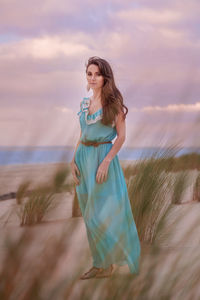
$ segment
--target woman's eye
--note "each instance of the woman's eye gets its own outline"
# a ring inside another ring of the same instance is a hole
[[[92,76],[92,74],[91,73],[87,73],[88,76]],[[100,73],[98,73],[97,76],[102,76],[102,74]]]

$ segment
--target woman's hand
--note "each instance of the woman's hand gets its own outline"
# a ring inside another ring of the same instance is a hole
[[[73,177],[73,178],[75,182],[75,184],[79,185],[79,183],[80,183],[78,178],[77,177],[78,174],[80,177],[80,172],[75,162],[75,160],[72,160],[70,164]]]
[[[107,176],[109,167],[110,161],[106,160],[103,160],[101,164],[99,166],[97,171],[96,178],[97,183],[104,183],[102,182],[107,180]]]

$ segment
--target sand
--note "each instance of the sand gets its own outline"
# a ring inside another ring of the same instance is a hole
[[[70,276],[77,273],[77,281],[78,285],[75,293],[77,296],[84,282],[78,279],[80,275],[78,270],[80,259],[85,254],[88,259],[86,266],[86,270],[91,267],[92,263],[84,222],[82,217],[72,218],[72,210],[73,194],[67,192],[56,194],[57,207],[46,215],[42,224],[32,226],[32,230],[36,232],[36,241],[34,245],[44,245],[51,235],[57,237],[61,234],[63,228],[72,224],[78,225],[76,231],[71,237],[69,252],[63,257],[63,261],[58,272],[57,276]],[[174,229],[173,237],[167,238],[160,237],[157,242],[163,247],[163,250],[168,252],[172,250],[172,255],[185,249],[191,252],[199,246],[200,242],[200,228],[198,225],[195,231],[190,236],[186,243],[183,244],[181,238],[183,234],[187,229],[189,225],[199,219],[200,215],[200,203],[191,202],[192,188],[190,185],[184,194],[184,205],[175,205],[171,212],[168,222],[168,227],[182,212],[186,215]],[[15,192],[19,184],[25,179],[30,178],[36,186],[36,184],[50,180],[52,175],[57,168],[64,164],[40,164],[36,165],[26,165],[0,166],[1,195],[12,191]],[[8,232],[12,233],[16,235],[20,233],[22,229],[19,225],[19,217],[12,213],[5,226],[3,226],[6,217],[11,210],[17,208],[16,199],[10,199],[8,200],[0,201],[0,232],[1,236],[0,245],[0,259],[2,259],[2,255],[5,251],[3,239]],[[120,267],[115,266],[115,274],[122,276],[129,273],[128,265]],[[193,180],[197,173],[193,170],[190,175]],[[143,245],[143,250],[145,253],[145,245]],[[165,270],[169,267],[166,263]]]

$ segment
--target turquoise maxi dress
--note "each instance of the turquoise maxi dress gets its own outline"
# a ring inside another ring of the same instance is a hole
[[[127,264],[131,273],[139,273],[140,245],[138,234],[132,212],[123,171],[120,165],[117,154],[112,160],[109,166],[107,180],[102,183],[96,183],[96,175],[98,167],[114,144],[101,144],[97,147],[84,145],[80,142],[75,154],[75,161],[80,172],[78,176],[80,183],[76,187],[76,191],[80,207],[86,228],[89,245],[93,259],[93,266],[97,267],[106,268],[111,264],[115,264],[121,266]],[[117,134],[115,125],[106,126],[101,123],[102,113],[102,108],[90,116],[89,111],[90,98],[84,97],[80,104],[80,110],[78,113],[81,129],[81,141],[112,141]]]

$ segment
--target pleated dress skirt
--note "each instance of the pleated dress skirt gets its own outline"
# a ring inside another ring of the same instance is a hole
[[[79,185],[76,185],[76,191],[80,208],[84,219],[90,249],[93,260],[93,266],[100,268],[108,268],[112,263],[120,266],[128,264],[130,273],[139,274],[139,264],[141,248],[140,247],[140,242],[135,222],[133,216],[124,175],[117,155],[111,160],[108,171],[107,180],[102,183],[96,183],[96,177],[97,171],[100,164],[111,149],[113,144],[109,143],[105,144],[101,144],[97,147],[84,145],[80,142],[75,154],[75,162],[80,172],[79,181]],[[81,136],[80,140],[85,142],[90,141],[100,142],[111,141],[115,138],[117,134],[115,126],[106,126],[101,123],[102,113],[102,108],[90,116],[88,108],[90,103],[90,98],[84,97],[80,104],[80,111],[78,112],[81,129]]]

